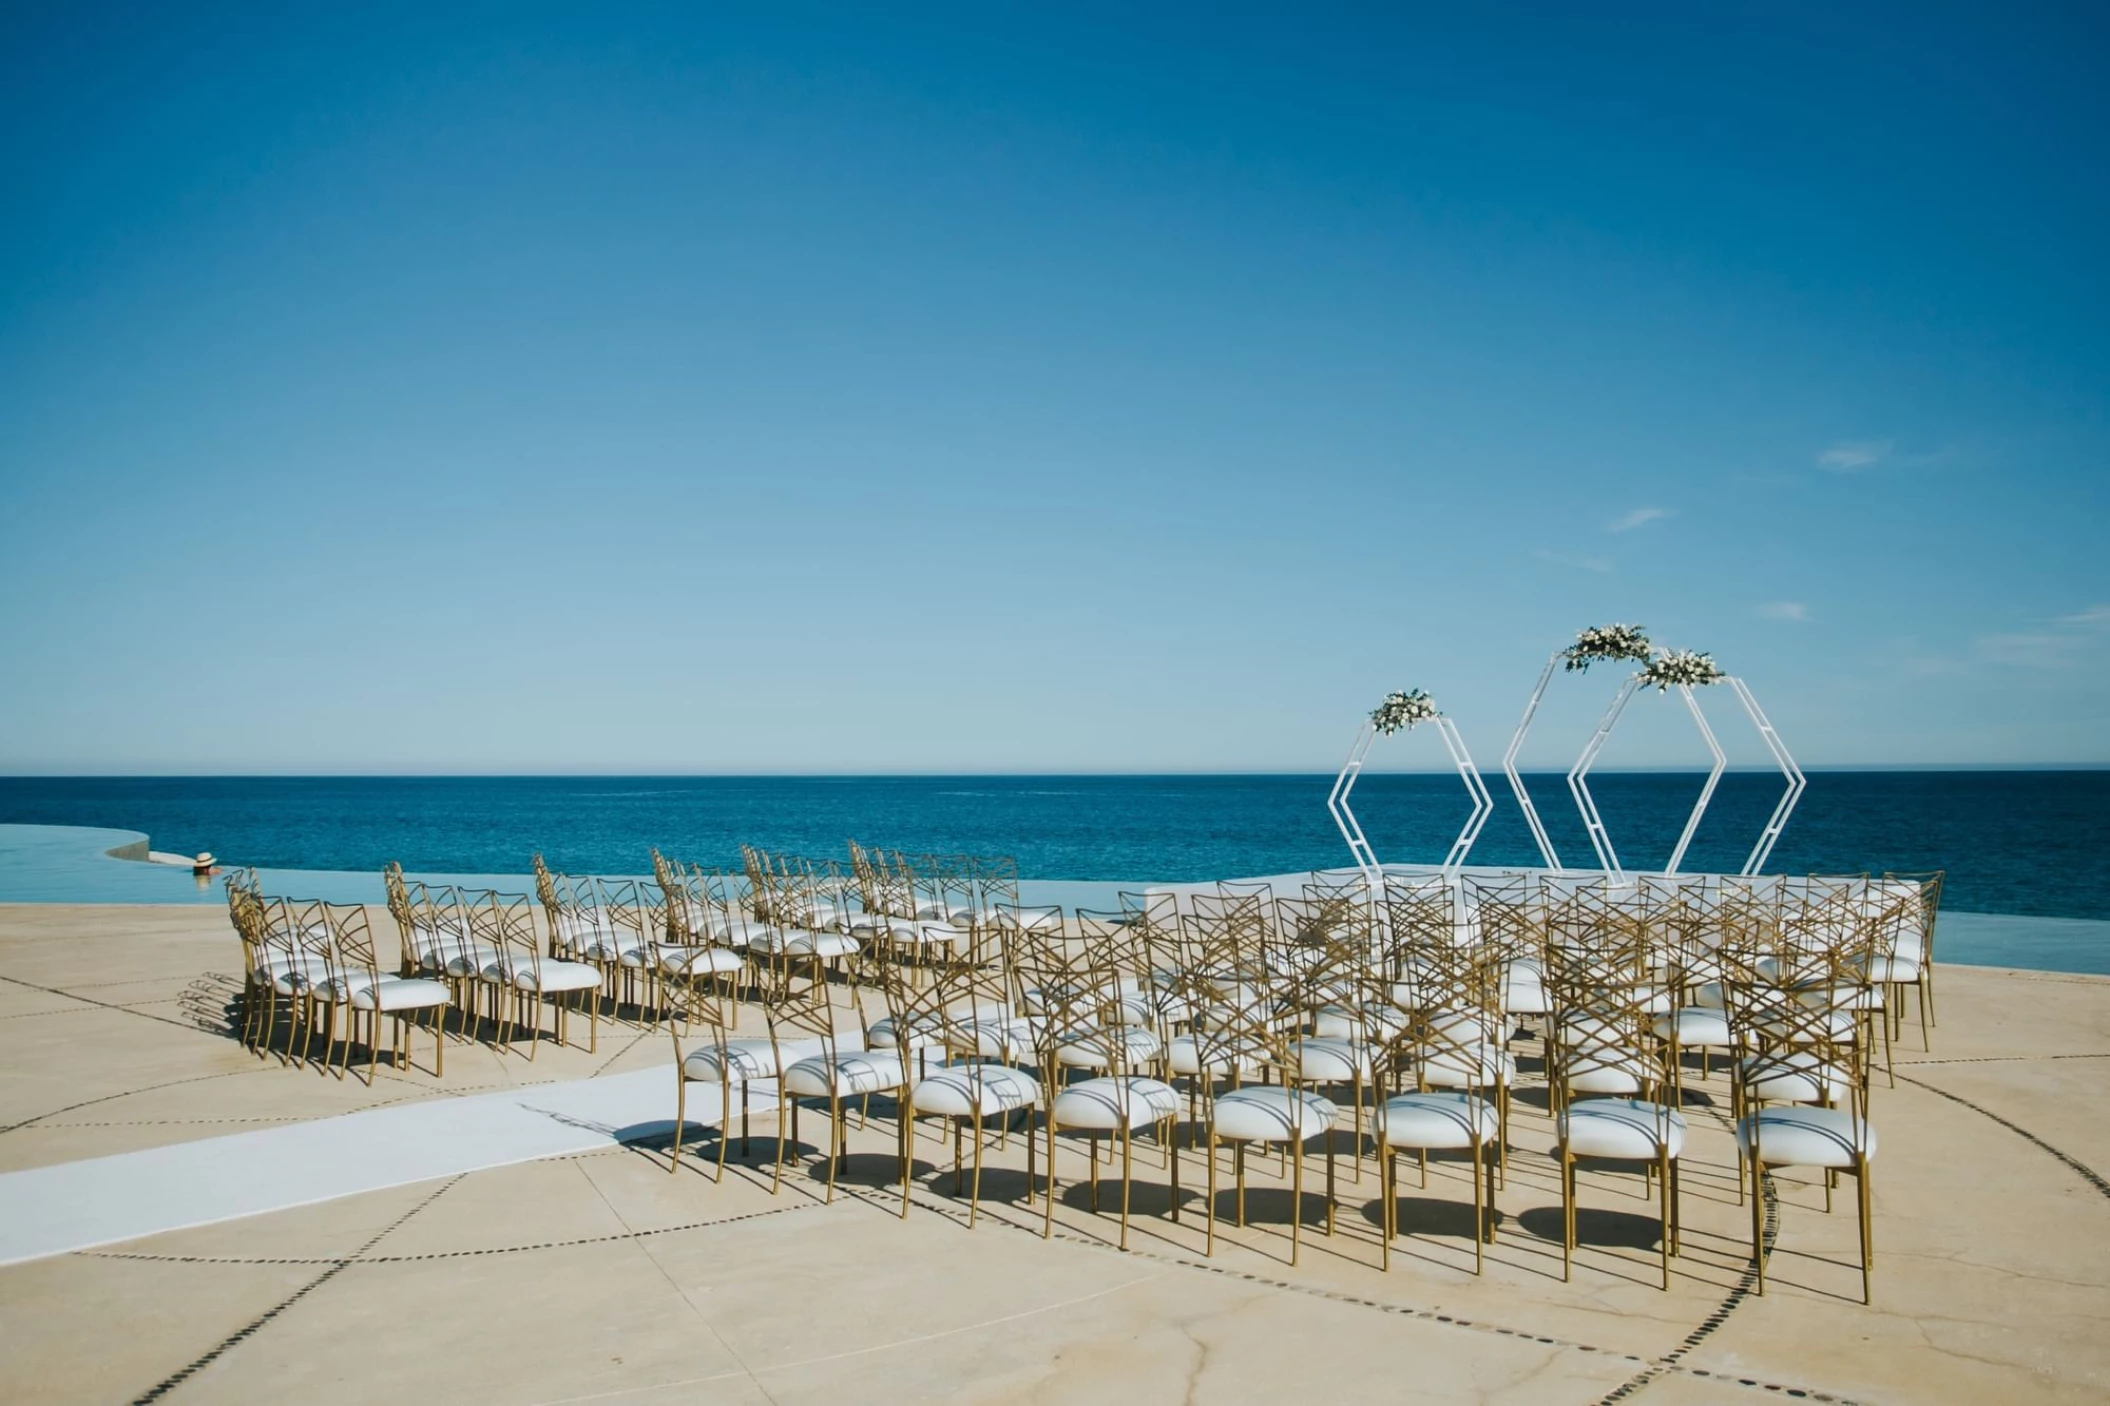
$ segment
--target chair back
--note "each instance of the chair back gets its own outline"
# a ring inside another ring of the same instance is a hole
[[[1297,1023],[1297,979],[1269,970],[1265,952],[1267,919],[1254,920],[1253,911],[1242,907],[1225,908],[1200,901],[1184,919],[1191,963],[1180,972],[1180,995],[1192,1017],[1199,1068],[1242,1071],[1265,1065],[1279,1069],[1286,1084],[1299,1081],[1290,1032]]]

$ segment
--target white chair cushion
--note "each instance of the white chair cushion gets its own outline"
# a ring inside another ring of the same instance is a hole
[[[753,948],[765,952],[833,959],[853,955],[861,950],[858,941],[848,934],[822,930],[769,928],[750,933],[749,945]]]
[[[1360,1078],[1367,1082],[1372,1073],[1372,1052],[1368,1046],[1349,1039],[1314,1036],[1293,1041],[1300,1078],[1306,1082],[1345,1083]]]
[[[918,1080],[911,1089],[910,1104],[918,1112],[955,1117],[990,1117],[1038,1105],[1041,1087],[1031,1074],[1001,1064],[977,1064],[939,1069]]]
[[[1892,956],[1871,958],[1868,964],[1868,972],[1871,980],[1880,983],[1910,984],[1918,981],[1921,974],[1921,961],[1917,955],[1907,955],[1902,952]]]
[[[896,1089],[903,1084],[903,1068],[899,1056],[890,1050],[873,1050],[857,1052],[839,1052],[832,1058],[816,1056],[798,1061],[784,1072],[783,1081],[786,1092],[798,1097],[846,1097]]]
[[[1203,1073],[1200,1041],[1192,1034],[1173,1037],[1167,1048],[1167,1059],[1172,1072],[1179,1075],[1198,1076]],[[1257,1051],[1241,1053],[1235,1061],[1227,1044],[1221,1041],[1211,1041],[1208,1046],[1210,1054],[1208,1074],[1226,1077],[1234,1071],[1234,1062],[1238,1073],[1253,1074],[1259,1072],[1260,1062]]]
[[[691,1080],[740,1084],[753,1080],[773,1078],[779,1074],[781,1056],[771,1041],[764,1039],[739,1039],[727,1041],[722,1052],[715,1044],[696,1049],[687,1054],[682,1063],[682,1076]]]
[[[1665,1151],[1673,1158],[1680,1156],[1688,1127],[1682,1114],[1666,1106],[1642,1100],[1607,1098],[1572,1102],[1557,1121],[1557,1136],[1572,1155],[1633,1160],[1654,1160]]]
[[[1117,1051],[1120,1064],[1133,1065],[1155,1059],[1161,1052],[1161,1044],[1155,1033],[1147,1028],[1117,1025],[1110,1030],[1094,1028],[1065,1032],[1057,1039],[1056,1056],[1058,1063],[1068,1067],[1105,1068],[1111,1063],[1110,1054]]]
[[[1738,1147],[1747,1156],[1756,1156],[1767,1166],[1853,1167],[1857,1150],[1871,1161],[1878,1150],[1875,1128],[1864,1119],[1857,1119],[1847,1110],[1798,1106],[1766,1108],[1739,1121],[1737,1132]]]
[[[741,955],[727,947],[711,946],[701,947],[664,946],[657,949],[658,967],[661,973],[669,976],[723,974],[741,970],[746,965]]]
[[[375,976],[361,972],[342,974],[333,978],[318,981],[310,974],[303,986],[325,1001],[341,1001],[356,997],[361,992],[380,981],[400,979],[388,976]]]
[[[1052,1109],[1056,1126],[1105,1131],[1119,1130],[1125,1121],[1132,1131],[1178,1113],[1181,1097],[1171,1086],[1156,1079],[1138,1076],[1092,1078],[1063,1088],[1057,1095]]]
[[[853,918],[849,924],[849,930],[855,936],[868,939],[882,936],[912,941],[918,934],[921,925],[913,920],[866,913]]]
[[[635,957],[645,945],[642,938],[634,934],[625,934],[619,938],[600,934],[572,945],[574,949],[583,959],[595,961],[620,961]]]
[[[1668,1040],[1674,1036],[1680,1048],[1730,1048],[1733,1042],[1725,1012],[1719,1009],[1704,1007],[1686,1007],[1669,1014],[1655,1017],[1652,1025],[1657,1038]]]
[[[1477,1042],[1471,1045],[1432,1051],[1420,1061],[1419,1068],[1422,1081],[1437,1088],[1478,1088],[1513,1082],[1516,1076],[1516,1062],[1509,1053],[1494,1045]]]
[[[486,968],[484,975],[490,979],[507,982],[519,990],[546,993],[592,989],[600,986],[602,979],[601,970],[588,964],[554,959],[542,959],[533,963],[518,959],[506,959]]]
[[[1434,1092],[1402,1095],[1388,1100],[1375,1111],[1375,1133],[1387,1146],[1435,1149],[1471,1148],[1476,1138],[1481,1145],[1491,1144],[1500,1134],[1499,1113],[1491,1102],[1468,1093]]]
[[[1820,1103],[1841,1099],[1854,1084],[1853,1071],[1838,1064],[1823,1062],[1814,1051],[1799,1050],[1752,1057],[1739,1061],[1738,1072],[1747,1096],[1762,1102],[1795,1103]]]
[[[887,1016],[874,1023],[868,1032],[867,1044],[874,1049],[896,1049],[902,1046],[903,1025],[907,1026],[907,1047],[911,1050],[927,1050],[942,1047],[944,1021],[934,1012],[922,1012],[905,1021],[899,1016]]]
[[[1332,1127],[1338,1112],[1335,1103],[1317,1094],[1273,1085],[1244,1087],[1216,1096],[1211,1107],[1217,1137],[1237,1141],[1301,1141],[1324,1133]]]
[[[962,1050],[987,1059],[1012,1060],[1025,1058],[1037,1048],[1042,1025],[1031,1018],[987,1013],[969,1016],[956,1024],[953,1033],[962,1043]]]
[[[1372,1036],[1382,1039],[1393,1039],[1406,1029],[1407,1017],[1402,1011],[1380,1002],[1360,1009],[1343,1005],[1326,1006],[1315,1013],[1312,1021],[1315,1034],[1320,1037],[1342,1039]]]
[[[1504,1012],[1515,1015],[1546,1015],[1552,1010],[1552,1003],[1539,968],[1529,961],[1517,960],[1507,964],[1502,974],[1501,1003]]]
[[[387,1012],[446,1005],[452,997],[446,983],[436,980],[384,977],[377,982],[364,985],[352,991],[349,1003],[355,1009]]]
[[[435,952],[425,959],[425,965],[443,970],[447,975],[458,979],[476,977],[500,957],[500,949],[487,943],[463,943],[456,946]]]

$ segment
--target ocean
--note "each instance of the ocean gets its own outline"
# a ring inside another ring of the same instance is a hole
[[[946,777],[428,777],[0,778],[0,823],[108,827],[145,832],[158,851],[213,851],[223,862],[271,869],[376,871],[390,859],[423,873],[522,874],[537,851],[559,870],[610,873],[644,872],[650,847],[698,864],[736,864],[741,841],[788,852],[841,857],[848,839],[901,851],[1012,854],[1027,878],[1132,883],[1188,881],[1343,866],[1348,853],[1324,806],[1332,777],[1305,775]],[[1945,909],[2110,921],[2110,771],[2062,771],[1816,772],[1768,867],[1785,873],[1946,869]],[[1381,860],[1439,862],[1468,810],[1462,785],[1452,774],[1369,773],[1355,791],[1356,812]],[[1625,868],[1653,869],[1665,862],[1700,784],[1691,773],[1593,774],[1592,787]],[[1739,870],[1783,783],[1773,773],[1728,773],[1684,866],[1689,870]],[[1502,777],[1491,776],[1497,807],[1470,859],[1473,864],[1538,864],[1538,855]],[[1563,861],[1588,867],[1591,853],[1560,775],[1540,774],[1526,779]]]

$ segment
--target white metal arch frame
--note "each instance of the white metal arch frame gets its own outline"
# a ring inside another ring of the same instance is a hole
[[[1739,873],[1755,875],[1766,862],[1808,782],[1743,680],[1734,676],[1722,676],[1754,725],[1788,785]],[[1616,876],[1624,872],[1587,784],[1587,776],[1631,699],[1645,684],[1638,673],[1625,680],[1566,778],[1602,869]],[[1711,769],[1663,873],[1676,874],[1715,792],[1727,760],[1689,684],[1676,686],[1712,758]],[[1521,794],[1521,785],[1513,770],[1510,778]]]
[[[1502,759],[1502,767],[1547,868],[1557,870],[1562,867],[1543,823],[1517,769],[1516,760],[1554,673],[1567,653],[1564,648],[1550,654]]]
[[[1382,870],[1351,808],[1350,795],[1378,733],[1374,723],[1365,720],[1329,795],[1328,807],[1373,893],[1382,886]],[[1491,797],[1453,721],[1441,714],[1428,721],[1437,731],[1463,781],[1473,808],[1444,860],[1443,869],[1452,873],[1462,866],[1493,808]]]

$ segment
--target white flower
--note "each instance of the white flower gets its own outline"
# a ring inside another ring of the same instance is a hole
[[[1655,685],[1661,693],[1672,686],[1705,686],[1717,683],[1727,676],[1707,653],[1685,650],[1664,650],[1655,654],[1637,675],[1643,686]]]
[[[1435,719],[1439,714],[1429,694],[1420,689],[1390,692],[1377,709],[1370,714],[1370,721],[1380,735],[1390,735],[1404,728],[1411,729],[1415,724]]]
[[[1650,645],[1643,625],[1612,624],[1608,626],[1587,628],[1578,632],[1575,644],[1562,651],[1566,671],[1586,671],[1591,663],[1602,661],[1637,660],[1646,661],[1650,656]]]

